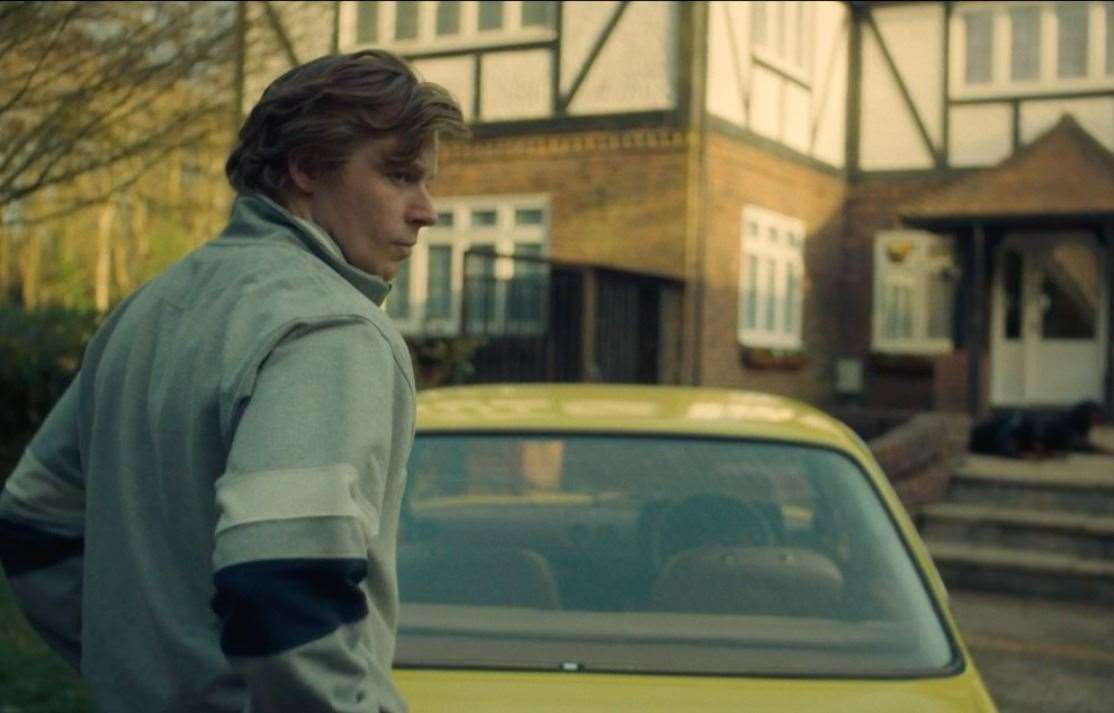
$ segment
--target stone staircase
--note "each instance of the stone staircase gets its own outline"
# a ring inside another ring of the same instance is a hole
[[[1045,460],[1023,460],[967,455],[953,474],[944,500],[920,508],[917,519],[919,529],[949,588],[991,590],[1038,596],[1114,602],[1114,456],[1076,454]]]

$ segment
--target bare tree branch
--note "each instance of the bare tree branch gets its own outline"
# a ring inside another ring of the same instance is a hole
[[[210,127],[204,118],[220,112],[231,113],[233,93],[228,81],[233,22],[226,4],[207,2],[124,3],[120,2],[55,2],[51,3],[11,3],[0,8],[7,22],[0,24],[0,207],[14,200],[25,200],[47,187],[60,185],[85,173],[101,171],[145,152],[159,153],[170,132],[194,125]],[[174,94],[189,96],[189,101],[170,101]]]

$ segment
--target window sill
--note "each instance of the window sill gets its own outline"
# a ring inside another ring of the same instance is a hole
[[[804,351],[797,349],[779,349],[764,347],[740,346],[740,355],[743,365],[752,369],[795,371],[803,369],[808,364],[808,359]]]

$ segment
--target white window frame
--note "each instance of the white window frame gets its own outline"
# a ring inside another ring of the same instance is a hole
[[[547,256],[550,219],[550,201],[547,195],[498,195],[457,197],[435,200],[435,213],[452,213],[453,226],[433,226],[425,228],[410,258],[409,292],[410,312],[407,319],[392,318],[401,333],[414,336],[455,336],[462,333],[461,317],[464,281],[464,255],[473,245],[494,244],[496,255],[505,258],[496,260],[495,271],[500,280],[497,287],[494,319],[490,323],[495,334],[530,334],[536,331],[522,325],[507,325],[506,309],[507,287],[514,274],[515,263],[513,259],[515,244],[539,244],[542,257]],[[429,270],[429,246],[449,246],[451,250],[450,275],[450,315],[446,318],[426,318]],[[487,209],[496,211],[496,225],[471,227],[471,211]],[[542,222],[537,225],[515,225],[516,210],[541,210]],[[389,297],[384,307],[389,310]]]
[[[1056,7],[1062,2],[1045,0],[1040,2],[968,2],[955,4],[949,29],[951,54],[949,95],[955,99],[1006,97],[1021,94],[1041,94],[1114,88],[1114,74],[1106,75],[1106,3],[1098,0],[1079,0],[1070,4],[1081,4],[1087,7],[1087,22],[1088,52],[1085,76],[1074,78],[1058,78],[1058,32]],[[1016,6],[1037,7],[1040,11],[1038,29],[1040,40],[1039,66],[1036,79],[1016,80],[1011,79],[1011,53],[1012,31],[1009,9]],[[991,78],[989,82],[968,84],[966,80],[966,16],[976,12],[990,12],[992,16],[993,34],[991,58]]]
[[[776,20],[774,9],[779,6],[784,7],[787,18],[791,6],[797,10],[797,36],[795,40],[800,47],[801,61],[799,65],[792,57],[788,45],[780,54],[773,45],[761,45],[753,41],[753,32],[749,41],[754,56],[807,84],[810,78],[810,69],[812,60],[814,7],[812,2],[800,0],[757,0],[749,4],[751,8],[750,22],[756,22],[758,16],[756,6],[760,3],[765,7],[765,35],[768,42],[773,35],[782,31]],[[791,39],[791,32],[786,32],[786,38]]]
[[[522,4],[531,0],[507,0],[503,5],[503,27],[497,30],[478,30],[479,4],[476,0],[461,0],[459,33],[454,35],[436,35],[437,2],[430,0],[418,2],[418,28],[416,37],[404,40],[395,40],[396,1],[382,0],[378,3],[377,34],[378,40],[373,43],[359,42],[357,36],[358,1],[346,0],[341,3],[339,22],[341,39],[346,52],[373,47],[388,49],[402,55],[480,47],[487,47],[556,39],[556,28],[522,25]]]
[[[737,339],[742,346],[796,351],[803,347],[803,324],[805,291],[804,249],[807,236],[804,221],[754,205],[746,205],[741,209],[738,273],[738,290]],[[795,271],[796,279],[791,314],[786,314],[790,301],[787,289],[789,270]],[[758,258],[754,286],[750,281],[748,263],[751,256]],[[755,300],[755,325],[748,324],[747,316],[751,298]],[[766,317],[772,299],[773,310],[773,328],[768,328]],[[772,295],[765,290],[773,270],[774,290]],[[757,226],[757,235],[748,234],[749,225]],[[791,320],[792,331],[787,333],[785,327],[787,318]],[[778,237],[776,241],[769,238],[772,229]]]
[[[928,336],[930,278],[946,271],[957,273],[954,237],[916,230],[888,230],[876,233],[874,238],[872,332],[872,348],[875,352],[897,354],[934,355],[951,352],[955,347],[951,337],[932,337]],[[905,290],[910,296],[911,333],[907,335],[889,335],[887,300],[894,289]]]

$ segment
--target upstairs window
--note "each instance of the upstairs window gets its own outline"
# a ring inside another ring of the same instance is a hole
[[[1088,7],[1081,3],[1059,3],[1056,7],[1057,47],[1057,77],[1062,78],[1073,78],[1084,77],[1087,72],[1088,46]]]
[[[1010,8],[1011,42],[1011,81],[1039,80],[1041,51],[1040,8],[1035,6],[1015,6]]]
[[[456,35],[460,33],[460,7],[461,3],[458,1],[442,1],[437,3],[436,24],[436,32],[437,36]]]
[[[407,40],[416,38],[418,35],[418,15],[419,3],[415,1],[400,1],[395,3],[395,27],[394,38],[397,40]]]
[[[807,32],[811,11],[811,3],[794,0],[781,1],[758,1],[752,3],[751,28],[752,45],[756,55],[796,74],[806,74],[808,60],[807,51],[810,45]]]
[[[378,42],[379,2],[366,1],[357,3],[356,32],[356,42],[361,44],[368,43],[368,44]]]
[[[555,22],[556,12],[555,2],[551,2],[542,0],[536,0],[522,3],[522,23],[523,27],[532,26],[549,28],[554,26]]]
[[[954,319],[954,307],[958,274],[952,238],[921,231],[897,230],[880,232],[875,237],[873,330],[873,349],[880,352],[923,354],[941,353],[951,350]]]
[[[1110,89],[1114,75],[1114,2],[1065,1],[1061,2],[956,3],[950,30],[954,36],[952,64],[953,88],[958,96],[1004,95],[1083,90]]]
[[[782,349],[800,349],[802,345],[802,326],[804,287],[804,224],[800,220],[755,206],[747,206],[743,208],[740,244],[738,320],[737,335],[740,343],[746,346]]]
[[[459,48],[549,41],[554,38],[558,11],[556,3],[536,0],[463,2],[459,0],[424,1],[384,0],[377,2],[341,2],[341,37],[346,39],[344,50],[349,51],[367,45],[380,45],[404,55]]]
[[[503,28],[503,2],[498,0],[481,0],[479,3],[479,8],[478,29],[482,31],[489,30],[498,30]]]
[[[980,84],[990,82],[992,77],[993,53],[993,16],[989,11],[967,13],[964,18],[965,23],[966,59],[965,77],[968,84]]]

